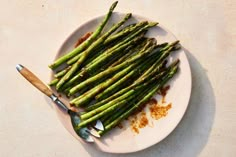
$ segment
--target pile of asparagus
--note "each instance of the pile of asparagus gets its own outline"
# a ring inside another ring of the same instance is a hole
[[[144,37],[149,28],[156,26],[158,23],[144,21],[124,26],[124,23],[133,16],[129,13],[120,21],[112,26],[107,32],[101,33],[111,15],[118,2],[113,3],[105,17],[101,23],[91,35],[91,36],[70,52],[59,58],[52,64],[48,66],[55,71],[55,78],[49,85],[55,87],[57,91],[65,94],[71,98],[70,104],[84,109],[85,112],[81,115],[82,122],[76,127],[79,128],[89,125],[99,119],[104,123],[105,131],[99,131],[101,136],[113,128],[143,105],[149,100],[175,75],[178,70],[178,66],[179,60],[174,61],[167,66],[167,59],[170,54],[180,48],[179,42],[157,44],[156,39]],[[65,67],[59,71],[60,67]]]

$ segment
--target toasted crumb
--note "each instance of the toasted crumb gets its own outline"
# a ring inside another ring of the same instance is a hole
[[[166,105],[166,101],[165,98],[167,94],[167,92],[170,88],[169,84],[168,86],[163,87],[159,92],[158,95],[159,93],[162,97],[159,103],[155,98],[153,98],[149,100],[146,104],[144,104],[133,113],[131,117],[128,118],[130,123],[131,129],[134,132],[138,134],[139,134],[141,128],[143,128],[147,126],[148,124],[151,128],[152,127],[154,126],[153,121],[149,120],[144,109],[148,104],[150,112],[150,117],[153,119],[157,120],[168,115],[168,110],[172,107],[172,103],[170,103]]]
[[[148,121],[149,122],[147,118],[146,113],[143,111],[141,114],[141,116],[139,122],[139,128],[143,128],[148,125]]]
[[[172,107],[172,104],[171,103],[167,104],[169,105],[163,106],[159,104],[153,105],[149,107],[150,111],[151,117],[157,120],[161,118],[166,116],[168,114],[168,110]]]
[[[76,44],[75,45],[75,49],[77,47],[91,36],[92,32],[88,32],[90,33],[85,34],[83,37],[79,38]]]

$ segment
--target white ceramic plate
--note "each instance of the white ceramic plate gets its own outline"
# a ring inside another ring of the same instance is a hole
[[[131,129],[128,121],[123,123],[124,129],[115,128],[106,135],[100,139],[96,141],[95,145],[101,150],[106,152],[117,153],[126,153],[138,151],[144,149],[153,145],[159,142],[169,135],[175,128],[180,121],[184,114],[188,105],[189,100],[191,91],[191,74],[189,64],[186,56],[184,50],[180,50],[170,56],[170,60],[178,58],[180,59],[179,71],[177,75],[168,83],[171,86],[166,97],[166,101],[172,103],[172,107],[169,111],[167,116],[158,120],[151,120],[153,124],[153,127],[147,126],[141,130],[139,134],[134,133]],[[94,31],[103,18],[103,16],[92,19],[81,26],[73,33],[66,40],[60,49],[57,56],[59,56],[72,50],[79,37],[83,35],[88,32]],[[147,36],[157,38],[158,43],[167,42],[172,42],[177,40],[173,34],[162,26],[158,25],[158,26],[153,28],[148,31]],[[123,18],[125,14],[121,13],[114,13],[105,28],[105,30],[111,27],[112,24],[118,21]],[[128,21],[125,25],[139,21],[153,21],[151,20],[137,15],[133,15],[133,18]],[[67,125],[63,119],[64,117],[59,110],[56,110],[61,121],[66,128],[72,135],[76,137],[76,135],[71,132],[71,128]]]

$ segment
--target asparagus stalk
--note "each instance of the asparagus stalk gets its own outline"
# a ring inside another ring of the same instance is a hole
[[[90,63],[89,65],[85,64],[86,66],[90,66],[91,64],[90,62],[92,61],[92,63],[95,61],[97,61],[101,56],[99,55],[104,55],[103,51],[104,53],[106,50],[111,48],[111,45],[114,46],[118,43],[122,41],[123,40],[125,39],[122,37],[126,37],[129,33],[131,33],[147,24],[147,22],[141,22],[132,26],[136,26],[134,28],[130,29],[131,27],[127,27],[127,28],[123,29],[117,34],[112,35],[105,40],[103,44],[100,46],[103,48],[101,52],[99,49],[100,53],[99,53],[90,59],[89,59],[88,63]],[[66,63],[70,65],[74,63],[79,59],[80,55],[77,56],[68,61],[68,62]],[[109,38],[109,42],[105,42],[108,40]],[[130,30],[126,30],[128,29],[129,29]]]
[[[123,89],[111,96],[103,100],[98,102],[93,105],[90,106],[84,109],[87,111],[91,111],[94,110],[99,107],[113,100],[114,99],[123,95],[134,88],[136,88],[136,87],[141,85],[149,80],[150,81],[156,80],[162,77],[164,73],[165,72],[161,72],[157,74],[153,77],[150,77],[154,75],[149,75],[151,76],[144,78],[146,79],[141,79],[138,83],[138,81]]]
[[[137,23],[133,23],[128,25],[127,25],[122,28],[116,32],[119,33],[122,31],[124,31],[133,27],[136,25],[137,25]]]
[[[77,47],[85,41],[87,40],[85,39],[87,39],[91,36],[92,32],[89,32],[85,34],[80,38],[79,38],[75,46],[75,49]]]
[[[141,93],[151,84],[155,81],[157,80],[164,75],[167,71],[166,71],[164,72],[163,72],[149,80],[148,80],[145,82],[144,83],[132,88],[128,91],[122,95],[119,95],[121,96],[115,98],[110,101],[109,101],[103,105],[93,110],[86,113],[81,116],[81,119],[87,119],[91,117],[97,113],[101,112],[110,107],[118,103],[122,102],[122,100],[129,99],[127,100],[134,99]]]
[[[152,27],[156,25],[156,23],[151,23],[147,25],[142,28],[130,36],[128,37],[123,41],[119,43],[112,48],[110,49],[106,52],[105,52],[103,57],[99,57],[101,58],[96,62],[87,68],[86,67],[86,71],[92,71],[98,67],[101,63],[106,62],[106,60],[113,56],[113,55],[117,53],[116,49],[117,50],[122,50],[128,46],[129,45],[133,43],[132,40],[133,42],[132,38],[133,40],[136,36],[145,31],[150,27]]]
[[[94,70],[90,71],[87,71],[86,66],[82,72],[81,70],[81,76],[82,74],[83,78],[87,78],[89,75],[90,77],[95,75],[101,72],[102,71],[103,71],[109,67],[111,67],[112,64],[128,53],[130,53],[130,49],[131,49],[137,45],[140,39],[141,41],[142,39],[142,35],[139,36],[141,37],[139,37],[135,40],[133,44],[129,45],[125,48],[123,49],[125,50],[120,49],[119,52],[118,52],[111,57],[107,59],[107,60],[100,63],[99,64],[99,65],[92,69]],[[94,63],[93,61],[91,65]],[[90,65],[89,63],[88,68]]]
[[[54,75],[55,78],[61,78],[63,76],[70,70],[71,66],[69,66],[67,67]]]
[[[147,69],[150,65],[152,61],[152,60],[146,59],[148,60],[144,61],[145,62],[133,70],[129,72],[129,73],[119,80],[107,88],[101,93],[96,96],[97,101],[99,98],[100,100],[105,98],[113,94],[123,87],[122,85],[126,85],[126,82],[128,82],[132,83],[132,81],[128,79],[135,78],[140,75],[140,72],[141,74],[143,70]]]
[[[66,63],[67,65],[71,65],[77,61],[81,55],[81,53],[78,54],[72,58],[67,61]],[[90,35],[91,37],[92,32],[86,34],[81,38],[80,38],[76,46],[75,47],[79,46],[80,44],[84,42],[87,38],[89,38]]]
[[[75,128],[80,128],[85,126],[94,121],[111,112],[112,112],[118,108],[123,106],[126,104],[136,96],[137,96],[137,91],[136,93],[134,89],[132,94],[132,92],[128,93],[131,95],[126,99],[121,99],[123,100],[119,102],[110,106],[104,110],[100,108],[107,106],[105,105],[102,106],[98,109],[85,114],[81,115],[81,119],[84,120]],[[156,85],[150,93],[141,100],[138,104],[134,105],[134,107],[130,108],[133,110],[127,110],[130,112],[126,112],[125,115],[125,116],[122,115],[121,117],[126,117],[142,104],[146,102],[155,94],[157,90],[165,84],[169,79],[173,77],[173,76],[177,71],[178,66],[176,66],[168,72],[166,77],[164,77],[162,82],[161,83]],[[108,125],[109,127],[104,127],[108,130],[114,126],[114,123],[112,121],[112,125]],[[135,89],[137,90],[141,90],[146,89],[141,86],[137,88]],[[119,121],[118,122],[120,122],[120,118],[122,120],[123,118],[118,117]],[[145,85],[149,85],[151,83],[149,82]],[[117,120],[115,120],[116,122],[115,124],[119,124],[117,122]]]
[[[69,103],[76,105],[77,106],[85,105],[84,104],[89,102],[87,101],[90,101],[93,97],[104,89],[111,85],[113,83],[118,80],[131,70],[135,67],[140,63],[140,62],[141,61],[137,62],[133,64],[132,64],[116,74],[111,78],[95,87],[96,88],[93,88],[87,92],[77,98],[76,98]],[[77,88],[73,88],[70,90],[70,94],[73,94],[77,92]]]
[[[153,54],[154,55],[149,56],[150,60],[146,59],[148,60],[147,63],[143,63],[146,64],[147,64],[147,66],[155,62],[155,64],[143,74],[146,75],[149,73],[151,73],[152,69],[153,71],[155,67],[160,64],[162,60],[165,60],[166,56],[167,58],[173,48],[179,42],[175,42],[166,46],[160,50],[159,51],[159,46]],[[97,98],[95,99],[101,100],[105,98],[106,98],[111,95],[119,89],[120,85],[124,83],[130,77],[136,74],[136,72],[130,72],[129,74],[111,86],[109,87],[101,93],[95,97]],[[137,82],[138,84],[140,80],[136,80],[134,83],[134,86]],[[160,56],[161,57],[157,59],[156,58]],[[143,77],[143,76],[139,78],[142,79]],[[142,73],[142,69],[140,72]],[[160,69],[160,66],[159,68],[156,69]],[[163,55],[162,53],[163,51]],[[156,63],[155,61],[156,60]]]
[[[79,90],[95,82],[96,81],[97,81],[102,78],[107,76],[108,75],[112,73],[128,66],[136,61],[137,61],[141,58],[144,57],[149,54],[152,50],[154,46],[152,46],[148,48],[145,47],[142,51],[144,52],[139,54],[138,54],[134,56],[128,60],[114,67],[111,67],[92,77],[91,77],[77,85],[77,86],[74,87],[78,90]]]
[[[133,44],[139,40],[139,39],[143,37],[143,35],[141,36],[139,36],[135,39],[137,40],[133,40],[129,42],[125,45],[124,46],[125,48],[129,47],[130,43],[132,45]],[[77,88],[77,86],[73,88],[70,93],[73,94],[79,90],[81,88]],[[123,47],[118,49],[115,51],[120,51],[124,49]],[[83,72],[82,75],[84,75]],[[115,58],[114,56],[113,58]],[[80,87],[79,85],[78,87]]]
[[[109,48],[109,45],[106,45],[102,44],[95,50],[97,51],[93,51],[97,53],[93,54],[93,56],[91,56],[84,62],[86,62],[85,65],[88,63],[89,63],[102,53],[107,49]],[[74,64],[79,58],[80,58],[81,54],[78,54],[78,55],[74,57],[67,61],[67,64],[70,65]]]
[[[137,94],[138,94],[135,98],[130,101],[132,102],[128,102],[130,103],[118,109],[116,109],[118,110],[113,112],[115,113],[112,113],[105,115],[101,118],[100,119],[103,123],[104,126],[109,124],[111,122],[117,118],[126,111],[134,104],[137,103],[137,102],[140,98],[141,96],[141,98],[149,92],[153,85],[153,83],[159,83],[156,81],[160,80],[161,77],[164,76],[165,72],[160,72],[162,73],[159,73],[155,76],[148,80],[151,82],[149,86],[148,86],[143,90],[138,92]]]
[[[72,65],[80,58],[82,54],[80,54],[82,53],[78,54],[69,60],[67,61],[67,65]]]
[[[74,83],[76,79],[78,82],[78,78],[81,78],[81,73],[75,76],[78,76],[74,79],[71,79],[66,85],[64,89],[67,88],[68,90],[69,86],[73,85],[73,81]],[[52,80],[49,84],[51,86],[52,86],[56,85],[59,81],[59,79],[55,78],[57,79]],[[152,39],[148,39],[146,40],[150,42],[151,40]],[[136,50],[133,51],[138,51],[138,47],[139,48],[138,46]],[[142,45],[142,43],[140,47],[144,46]],[[142,42],[146,44],[148,43]],[[162,45],[164,45],[163,43]],[[141,50],[140,52],[142,52]],[[128,51],[128,48],[127,49]]]
[[[86,50],[82,52],[81,56],[77,61],[66,74],[66,75],[63,76],[61,80],[57,83],[56,88],[57,90],[60,89],[63,84],[72,77],[72,76],[80,66],[85,60],[90,53],[95,49],[111,34],[117,29],[120,28],[118,27],[124,23],[124,21],[122,21],[115,25],[107,32],[99,38],[93,43],[89,46]],[[91,39],[92,37],[96,37],[95,38],[100,34],[104,27],[107,22],[111,16],[113,11],[115,7],[118,2],[117,1],[110,7],[109,11],[102,22],[97,29],[91,36],[89,39]],[[126,20],[130,18],[131,16],[131,14],[128,14],[125,19]],[[83,45],[82,43],[81,45]]]
[[[145,22],[141,22],[137,24],[133,24],[129,25],[121,30],[117,33],[113,35],[112,35],[105,40],[101,47],[106,47],[104,48],[110,47],[108,46],[112,43],[116,43],[121,41],[121,38],[129,34],[130,33],[132,33],[132,31],[136,30],[141,27],[145,25],[147,23]],[[69,65],[73,64],[74,63],[79,59],[81,54],[78,54],[78,55],[70,59],[67,63]],[[100,50],[98,51],[102,52],[105,50],[103,48],[102,51]],[[99,54],[98,56],[101,54],[97,53]],[[96,55],[95,59],[97,57]],[[136,26],[137,25],[139,26]]]
[[[110,31],[105,34],[104,35],[104,36],[99,39],[101,41],[96,41],[97,43],[97,45],[102,45],[100,44],[104,45],[99,47],[108,47],[106,46],[110,44],[108,43],[106,43],[106,44],[102,42],[106,39],[104,38],[106,38],[117,29],[129,19],[132,15],[131,13],[128,13],[122,20],[111,28]],[[68,61],[68,62],[66,63],[70,65],[76,62],[82,55],[83,54],[78,54],[78,55]],[[90,53],[92,52],[93,54],[94,49],[89,52]]]
[[[145,91],[140,92],[138,96],[137,97],[137,98],[132,100],[132,102],[131,102],[125,106],[121,108],[117,111],[113,113],[110,114],[112,115],[107,115],[103,116],[100,120],[102,121],[104,126],[105,126],[112,122],[113,121],[126,111],[127,111],[129,107],[130,109],[131,104],[133,104],[137,101],[136,99],[140,99],[144,97],[146,94],[147,92],[148,94],[153,86],[153,84],[149,85],[145,90]],[[155,80],[156,80],[160,82],[161,79],[160,78],[166,74],[169,70],[173,69],[178,66],[179,60],[177,60],[173,62],[167,69],[162,72],[161,71],[161,76],[159,72],[159,74],[155,76]],[[157,83],[159,83],[155,81],[154,84]]]
[[[129,51],[129,52],[124,55],[121,57],[116,61],[112,64],[111,65],[111,66],[115,66],[122,63],[122,62],[126,60],[132,56],[140,51],[140,49],[142,49],[147,43],[147,42],[151,40],[151,39],[144,38],[138,43],[137,44],[137,45],[132,47]],[[126,49],[125,51],[127,51]]]
[[[138,61],[130,65],[116,74],[115,75],[104,82],[96,86],[89,91],[77,98],[76,98],[70,102],[78,106],[85,103],[89,101],[88,100],[92,98],[98,93],[109,86],[113,83],[118,80],[127,73],[131,70],[135,68],[135,66],[137,66],[141,60],[136,60]],[[70,90],[70,94],[72,95],[74,94],[79,90],[81,90],[80,85],[78,85],[74,87]],[[151,48],[155,46],[154,44],[153,46],[149,48],[149,51],[151,51]],[[143,52],[145,49],[146,48],[143,48]]]
[[[123,100],[126,100],[134,98],[135,95],[138,90],[137,89],[133,89],[123,95],[117,98],[112,101],[111,101],[104,105],[99,107],[99,108],[96,109],[82,115],[81,114],[81,119],[84,120],[89,118],[107,109],[108,108],[117,104],[119,104],[119,106],[125,103],[124,102]]]
[[[57,78],[53,79],[48,85],[50,86],[54,86],[58,83],[59,79]]]
[[[111,56],[111,53],[108,57],[108,54],[117,49],[121,49],[119,47],[124,44],[125,44],[130,40],[132,40],[135,36],[151,27],[155,26],[156,25],[158,24],[156,23],[149,23],[147,26],[146,23],[147,25],[147,22],[142,22],[137,25],[138,29],[139,27],[143,26],[145,27],[143,27],[137,31],[129,37],[124,41],[116,45],[104,53],[100,56],[96,58],[97,60],[96,62],[91,65],[86,67],[83,71],[83,72],[78,74],[78,75],[75,76],[66,83],[64,88],[68,87],[72,84],[77,81],[82,77],[84,76],[84,74],[94,70],[103,62],[105,62],[103,61]],[[120,47],[123,48],[125,47]],[[61,84],[60,87],[62,86]],[[143,25],[146,25],[146,26],[145,26]]]
[[[123,54],[124,53],[128,52],[129,54],[129,50],[137,44],[135,43],[139,41],[137,40],[141,40],[141,36],[143,36],[144,35],[140,35],[138,38],[132,41],[134,43],[130,45],[125,45],[128,46],[124,49],[126,50],[121,51],[122,49],[118,49],[116,50],[117,52],[122,51],[119,53],[118,53],[111,58],[107,61],[103,63],[99,63],[101,64],[95,69],[91,72],[88,72],[86,69],[86,67],[88,67],[96,61],[98,57],[93,60],[92,60],[89,64],[89,59],[87,64],[79,73],[66,83],[65,84],[61,89],[62,90],[71,86],[73,87],[73,84],[75,84],[75,82],[79,82],[83,80],[89,76],[90,77],[91,77],[99,73],[110,66],[112,63],[116,62],[116,60],[120,58]],[[100,68],[101,67],[103,68]]]
[[[95,68],[94,67],[92,72],[87,70],[88,68],[89,70],[89,67],[97,61],[98,61],[100,56],[99,56],[85,66],[82,70],[67,82],[66,82],[62,88],[63,89],[68,87],[72,85],[76,82],[79,82],[79,80],[86,78],[87,75],[94,76],[96,74],[97,74],[105,69],[106,68],[102,69],[101,70],[102,65],[100,65]],[[120,57],[120,56],[124,54],[122,53],[128,52],[129,54],[129,49],[135,46],[136,45],[135,42],[137,42],[137,40],[135,41],[131,41],[135,43],[132,45],[130,45],[126,44],[127,47],[126,48],[123,52],[119,53],[118,52],[122,50],[119,48],[116,50],[115,51],[117,52],[111,59],[115,60],[116,59]],[[104,62],[103,64],[107,65],[105,67],[109,66],[111,63],[111,61],[107,62]],[[121,47],[122,49],[125,47]],[[104,54],[103,52],[102,56]],[[102,64],[101,61],[100,64]]]
[[[102,22],[95,31],[89,38],[76,48],[74,49],[69,53],[68,53],[65,55],[56,60],[53,64],[49,65],[50,68],[54,69],[58,67],[58,66],[62,64],[69,59],[75,56],[79,53],[81,52],[91,45],[92,42],[96,40],[96,39],[100,34],[105,25],[110,17],[118,2],[119,1],[117,1],[113,3],[110,8],[109,11],[106,16]]]
[[[112,67],[110,67],[94,76],[91,77],[77,85],[77,88],[81,89],[82,88],[96,81],[113,73],[129,65],[143,57],[147,56],[150,52],[150,49],[146,49],[148,48],[144,49],[140,52],[144,52],[133,56],[129,59],[122,63],[116,66]],[[79,74],[75,76],[64,85],[65,87],[69,87],[70,86],[80,79],[82,77],[81,74]]]
[[[147,70],[149,74],[151,72],[150,69],[153,70],[154,70],[155,65],[151,65],[156,61],[156,64],[159,64],[158,58],[156,58],[160,55],[156,52],[151,55],[140,65],[136,69],[131,71],[126,75],[118,81],[110,86],[101,93],[96,96],[97,101],[98,100],[101,100],[105,98],[106,98],[114,93],[118,90],[122,88],[122,84],[125,84],[126,82],[130,82],[132,81],[127,81],[131,78],[135,78],[139,76],[141,74],[147,69],[151,66],[154,67]]]
[[[105,126],[105,130],[103,131],[99,131],[99,134],[102,135],[104,134],[119,124],[122,120],[126,118],[139,107],[148,101],[156,92],[158,90],[168,81],[172,78],[177,71],[178,68],[176,67],[174,67],[168,74],[165,78],[164,77],[160,84],[158,84],[152,88],[152,90],[143,98],[136,104],[131,108],[119,117],[117,118],[112,122]]]
[[[149,92],[151,87],[150,86],[152,85],[150,85],[143,91],[139,92],[137,96],[135,97],[137,98],[132,99],[131,102],[130,102],[122,107],[118,109],[116,110],[118,111],[113,111],[115,112],[107,115],[105,115],[100,119],[105,127],[107,125],[109,124],[119,117],[125,112],[131,108],[136,102],[137,104],[137,100],[141,98],[140,97],[142,98],[147,92]]]
[[[106,45],[111,45],[112,43],[112,47],[111,47],[105,51],[103,52],[105,53],[103,53],[94,59],[93,62],[87,65],[86,68],[90,67],[93,63],[99,61],[97,60],[101,60],[99,59],[108,55],[106,54],[113,52],[113,50],[120,48],[116,45],[119,44],[121,41],[122,43],[124,39],[122,39],[124,38],[120,39],[117,37],[115,38],[114,38],[110,41],[112,42],[106,43],[104,41],[103,46],[106,47]],[[143,27],[147,24],[146,20],[145,22],[141,22],[136,25],[134,29],[132,29],[133,33],[134,33],[139,29]],[[121,36],[125,36],[126,39],[128,37],[124,35],[127,35],[127,31],[124,30],[124,31],[119,32],[123,35]],[[130,36],[129,34],[128,36]]]
[[[125,36],[129,34],[131,34],[135,31],[136,31],[142,27],[147,23],[145,22],[141,22],[134,25],[130,25],[132,26],[127,27],[115,34],[107,38],[104,42],[104,44],[108,44],[115,41],[120,38]]]
[[[129,86],[123,89],[109,97],[110,93],[106,94],[103,94],[99,97],[98,102],[85,108],[86,111],[90,111],[99,107],[100,106],[101,106],[121,95],[125,93],[136,86],[139,86],[137,85],[141,84],[147,80],[152,79],[152,77],[158,73],[163,67],[166,63],[166,62],[164,57],[168,57],[166,55],[156,60],[156,61],[151,67],[136,80]],[[167,52],[170,51],[171,47],[167,46],[170,48],[166,50]],[[162,76],[162,73],[161,73],[157,76]],[[177,45],[169,44],[172,45],[174,47]],[[175,63],[178,64],[178,63],[179,62]],[[145,73],[148,72],[150,73]],[[97,96],[96,98],[98,98]]]
[[[119,107],[121,107],[125,104],[126,104],[131,100],[137,95],[137,91],[144,89],[148,84],[149,83],[147,83],[135,88],[129,91],[129,92],[122,96],[112,101],[105,105],[104,105],[97,109],[90,112],[86,113],[82,115],[81,116],[82,122],[76,127],[79,128],[85,126],[94,121],[105,115],[110,113],[111,112],[115,110]]]

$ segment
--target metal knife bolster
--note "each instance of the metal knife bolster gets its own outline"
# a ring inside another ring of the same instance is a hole
[[[63,112],[68,113],[69,111],[68,107],[61,101],[60,101],[56,95],[52,94],[50,97],[51,99]]]

